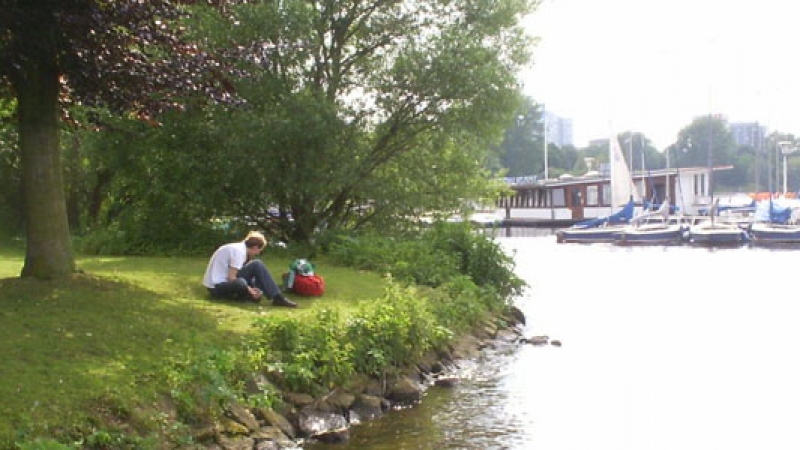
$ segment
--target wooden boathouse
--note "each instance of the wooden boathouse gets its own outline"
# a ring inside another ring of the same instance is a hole
[[[508,225],[547,226],[559,226],[571,224],[582,220],[610,215],[620,209],[623,205],[611,205],[611,185],[608,170],[588,172],[581,176],[563,175],[557,179],[535,179],[531,177],[505,179],[514,194],[498,199],[497,206],[504,218],[503,222]],[[711,204],[711,169],[707,167],[688,167],[635,172],[631,175],[638,194],[636,199],[659,204],[668,196],[671,202],[687,215],[694,215]],[[734,166],[714,166],[713,171],[731,170]],[[637,201],[638,205],[642,207],[642,201]]]

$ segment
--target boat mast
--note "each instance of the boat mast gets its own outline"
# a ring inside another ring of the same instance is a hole
[[[708,178],[710,201],[709,211],[711,216],[711,224],[713,229],[714,223],[714,216],[716,213],[714,205],[714,180],[713,157],[713,137],[712,116],[709,112],[708,123],[708,149],[707,153],[708,161],[708,167],[709,171]]]
[[[544,105],[542,105],[543,134],[543,142],[544,164],[544,176],[545,180],[549,179],[549,172],[548,153],[547,130],[547,121],[546,110]]]

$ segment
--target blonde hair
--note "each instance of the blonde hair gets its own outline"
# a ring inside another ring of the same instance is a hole
[[[246,247],[250,248],[255,247],[262,248],[266,246],[266,239],[262,233],[257,231],[250,231],[247,235],[244,240]]]

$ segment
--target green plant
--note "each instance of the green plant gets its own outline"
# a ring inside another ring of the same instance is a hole
[[[29,442],[21,442],[16,444],[16,448],[19,450],[73,450],[75,447],[61,443],[53,439],[47,438],[38,438]]]
[[[514,261],[489,237],[477,233],[467,224],[438,223],[416,235],[405,236],[401,239],[372,235],[339,236],[326,242],[330,256],[338,263],[357,268],[389,273],[398,281],[435,287],[439,286],[460,275],[468,276],[479,286],[487,288],[488,298],[502,306],[506,300],[521,293],[524,283],[514,272]]]
[[[241,386],[237,384],[241,377],[236,376],[240,358],[232,351],[213,349],[193,351],[178,356],[174,356],[164,370],[170,393],[178,408],[179,413],[184,420],[191,421],[198,417],[216,417],[229,404],[238,398],[241,392]]]
[[[154,212],[148,215],[138,211],[129,215],[123,215],[105,227],[89,231],[75,239],[75,248],[82,253],[89,255],[203,255],[221,243],[240,239],[245,234],[235,235],[227,230],[214,228],[212,223],[198,225],[194,219],[172,215],[164,216]]]
[[[346,337],[353,347],[353,361],[356,371],[376,375],[382,373],[386,367],[399,366],[416,360],[427,350],[440,344],[450,336],[447,330],[439,326],[426,301],[412,288],[404,288],[397,285],[390,285],[382,301],[362,305],[360,309],[349,318],[346,325]]]
[[[96,429],[89,433],[75,443],[80,448],[104,450],[136,450],[153,449],[158,448],[152,439],[143,438],[118,430]]]
[[[259,338],[256,346],[248,345],[250,360],[259,362],[272,373],[277,374],[280,382],[293,391],[314,392],[320,387],[329,387],[343,382],[354,372],[350,359],[350,344],[344,340],[340,328],[341,319],[337,310],[325,308],[318,311],[311,323],[302,323],[292,318],[264,318],[256,322]],[[262,351],[265,347],[270,351]]]
[[[498,244],[489,237],[474,232],[468,224],[456,224],[442,223],[434,226],[426,236],[432,247],[446,254],[458,255],[459,261],[459,273],[471,277],[477,286],[492,287],[503,301],[521,293],[524,283],[514,272],[514,260],[509,255],[505,254]]]
[[[431,293],[430,305],[440,324],[455,333],[461,333],[465,332],[482,317],[486,314],[487,308],[486,293],[480,288],[466,275],[453,278],[435,291]]]

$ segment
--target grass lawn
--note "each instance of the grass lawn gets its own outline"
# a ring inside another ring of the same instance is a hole
[[[261,315],[286,314],[312,318],[318,308],[333,306],[349,309],[360,301],[382,296],[385,283],[378,274],[331,266],[322,258],[314,260],[318,273],[326,279],[326,294],[318,298],[289,297],[300,303],[299,309],[273,308],[266,300],[261,304],[211,301],[200,281],[208,260],[203,258],[117,257],[77,257],[78,268],[84,271],[68,280],[48,282],[19,278],[25,250],[19,242],[7,240],[0,245],[0,391],[0,448],[12,441],[18,431],[51,434],[98,414],[108,406],[103,399],[127,399],[131,405],[145,406],[155,401],[161,386],[157,374],[168,358],[210,343],[222,347],[238,345],[248,335],[253,319]],[[263,259],[277,279],[295,257],[270,253],[268,248]]]

